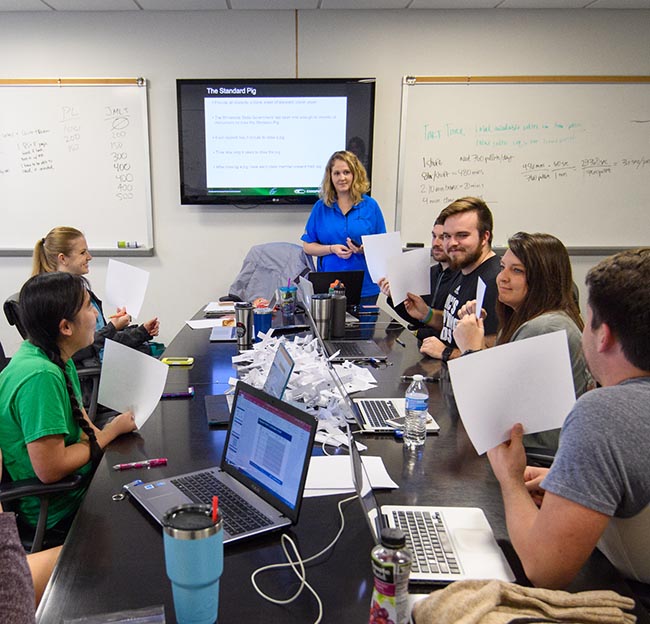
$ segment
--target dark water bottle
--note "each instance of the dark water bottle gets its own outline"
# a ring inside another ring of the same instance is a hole
[[[371,552],[371,561],[374,578],[374,588],[370,610],[369,624],[393,622],[395,624],[408,624],[410,617],[408,605],[408,585],[412,559],[410,551],[406,548],[405,534],[401,529],[384,527],[381,532],[381,543],[375,546]]]
[[[332,337],[339,338],[345,336],[345,325],[347,302],[345,285],[337,279],[330,287],[329,291],[332,298],[332,309],[331,332]]]

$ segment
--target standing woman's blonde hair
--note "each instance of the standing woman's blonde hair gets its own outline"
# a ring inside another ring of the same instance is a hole
[[[54,228],[43,238],[36,242],[33,254],[33,261],[32,276],[44,273],[56,272],[58,264],[58,255],[62,253],[67,256],[70,255],[74,241],[83,236],[83,233],[75,228],[64,226]]]
[[[331,207],[337,199],[337,194],[331,179],[331,173],[335,160],[340,160],[346,163],[353,175],[353,179],[350,190],[350,197],[354,206],[362,200],[362,195],[371,190],[366,171],[363,165],[354,153],[347,151],[337,151],[329,158],[321,186],[321,190],[320,195],[326,205]]]

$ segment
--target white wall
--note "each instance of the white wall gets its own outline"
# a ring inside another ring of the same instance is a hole
[[[309,209],[270,208],[247,210],[180,206],[179,197],[175,79],[199,77],[293,77],[295,73],[295,14],[291,11],[216,11],[210,12],[40,13],[3,13],[0,22],[0,78],[145,76],[150,82],[149,95],[154,224],[156,255],[151,258],[134,258],[129,261],[152,272],[143,317],[161,316],[161,339],[168,343],[191,314],[204,302],[225,293],[250,245],[270,241],[298,241]],[[377,76],[377,89],[373,196],[380,202],[388,224],[394,224],[401,83],[402,75],[571,74],[650,74],[650,11],[318,11],[298,12],[298,77]],[[0,301],[17,290],[30,273],[30,259],[4,257],[0,259]],[[0,319],[0,340],[9,354],[20,344],[17,332]],[[107,258],[94,259],[90,276],[101,297]],[[582,284],[585,273],[597,258],[575,258],[576,283]],[[128,214],[109,214],[106,219],[128,218]],[[83,230],[83,223],[71,224]]]

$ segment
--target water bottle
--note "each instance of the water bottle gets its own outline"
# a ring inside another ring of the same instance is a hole
[[[370,610],[369,624],[392,622],[396,624],[408,624],[410,617],[408,602],[408,584],[412,559],[410,552],[405,547],[405,534],[401,529],[384,527],[381,532],[381,543],[375,546],[371,552],[371,562],[374,578],[374,587]]]
[[[405,395],[405,403],[406,417],[403,440],[405,445],[410,448],[416,448],[424,445],[426,437],[426,422],[428,411],[429,394],[423,379],[423,375],[414,375],[412,383],[409,386]]]

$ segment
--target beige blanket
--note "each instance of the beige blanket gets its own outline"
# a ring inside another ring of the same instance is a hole
[[[634,608],[634,599],[622,596],[613,591],[601,590],[576,593],[538,588],[531,588],[494,580],[490,581],[459,581],[432,593],[425,599],[415,605],[412,615],[416,624],[508,624],[516,622],[560,622],[564,624],[632,624],[637,621],[635,616],[624,611]]]

